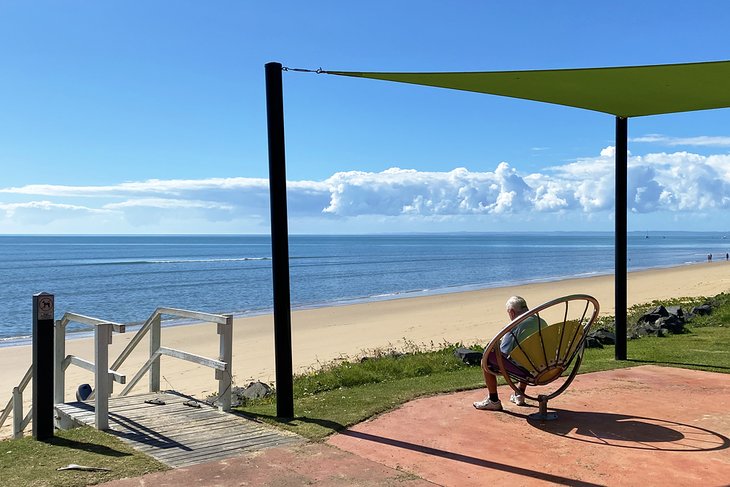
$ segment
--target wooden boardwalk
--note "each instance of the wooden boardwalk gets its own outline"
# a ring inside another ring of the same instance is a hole
[[[200,402],[200,408],[184,405],[192,398],[168,391],[140,395],[109,398],[109,432],[137,449],[172,467],[180,467],[229,458],[243,453],[261,450],[277,446],[304,443],[304,438],[234,414],[221,412],[216,408]],[[56,406],[59,413],[79,424],[94,425],[94,409],[92,403],[74,402]],[[157,405],[144,402],[157,399],[165,403]]]

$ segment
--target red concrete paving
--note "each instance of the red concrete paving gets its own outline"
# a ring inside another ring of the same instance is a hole
[[[433,487],[432,483],[420,479],[412,474],[388,467],[321,443],[311,443],[303,446],[274,448],[251,454],[220,461],[151,474],[142,477],[112,481],[101,485],[105,487],[183,487],[187,486],[204,487],[259,486],[276,487],[286,487],[315,485],[326,487],[356,486],[369,487],[391,486],[406,487]]]
[[[439,485],[470,486],[496,485],[653,486],[729,486],[730,481],[730,382],[728,375],[652,366],[580,375],[564,394],[552,400],[548,406],[558,412],[559,419],[544,424],[528,422],[525,415],[536,411],[536,407],[519,407],[506,401],[509,389],[500,389],[506,412],[477,411],[470,404],[484,397],[484,391],[472,391],[415,400],[398,409],[329,439],[329,444],[382,464],[410,472]]]
[[[326,486],[417,486],[430,485],[465,486],[541,486],[548,485],[597,486],[684,486],[703,487],[730,486],[730,381],[728,375],[651,366],[580,375],[566,392],[550,402],[550,408],[560,413],[557,421],[543,423],[526,421],[526,415],[536,411],[536,407],[518,407],[506,401],[510,389],[500,388],[505,412],[476,411],[470,403],[483,398],[483,389],[420,399],[330,438],[326,443],[273,449],[216,462],[103,484],[108,487],[156,486],[160,487],[260,485],[271,486],[321,485]]]

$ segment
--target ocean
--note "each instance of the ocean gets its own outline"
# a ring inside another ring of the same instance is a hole
[[[31,334],[32,294],[43,291],[56,295],[56,319],[68,311],[122,323],[141,323],[159,306],[244,316],[268,312],[272,309],[271,252],[269,236],[0,236],[0,342],[7,345]],[[613,273],[614,257],[612,233],[491,233],[487,234],[425,234],[334,236],[290,236],[291,298],[294,308],[318,307],[419,295],[442,293]],[[629,270],[674,266],[705,261],[709,252],[722,259],[730,249],[730,242],[724,233],[630,233],[628,239]],[[84,331],[79,325],[69,331]]]

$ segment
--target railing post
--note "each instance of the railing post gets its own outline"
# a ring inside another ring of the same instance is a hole
[[[150,332],[150,344],[149,349],[150,359],[158,351],[161,345],[161,315],[158,313],[151,323]],[[160,359],[159,355],[149,369],[149,392],[160,392]]]
[[[14,387],[12,395],[13,395],[13,438],[17,439],[22,437],[22,423],[24,418],[23,411],[23,396],[22,392],[19,387]]]
[[[231,410],[232,382],[232,348],[233,326],[233,315],[226,315],[226,324],[217,324],[217,333],[220,335],[219,360],[226,363],[226,370],[216,370],[215,375],[219,382],[218,403],[219,409],[227,412]]]
[[[65,323],[61,320],[56,320],[55,324],[54,335],[55,348],[54,351],[54,404],[65,403],[65,372],[63,366],[63,362],[65,358]]]
[[[112,340],[112,336],[113,324],[100,324],[95,327],[95,422],[97,430],[104,430],[108,429],[108,409],[109,397],[111,393],[111,378],[109,372],[109,360],[108,347]]]

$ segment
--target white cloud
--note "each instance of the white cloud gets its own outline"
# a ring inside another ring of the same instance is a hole
[[[113,210],[137,207],[163,209],[213,209],[233,211],[234,207],[232,205],[213,202],[190,200],[174,199],[152,198],[145,198],[143,199],[137,199],[129,200],[118,203],[112,203],[104,205],[104,209],[113,209]]]
[[[631,142],[648,143],[657,143],[673,147],[676,146],[691,146],[714,147],[730,147],[730,136],[707,136],[685,137],[672,137],[659,134],[649,134],[629,139]]]
[[[29,185],[21,187],[1,188],[0,193],[10,193],[49,196],[63,196],[88,197],[157,194],[177,195],[197,191],[205,191],[210,189],[221,190],[239,190],[264,189],[268,192],[268,180],[259,178],[215,178],[196,180],[165,180],[153,179],[137,182],[126,182],[115,185],[91,186],[39,185]]]
[[[48,222],[84,219],[105,219],[115,213],[111,209],[93,208],[85,206],[59,203],[44,200],[42,201],[32,201],[16,203],[0,203],[0,221],[3,227],[9,229],[14,228],[16,223],[38,226],[46,225]]]
[[[394,168],[379,172],[353,171],[339,172],[322,181],[290,181],[287,186],[289,213],[292,221],[310,222],[304,228],[344,228],[345,221],[356,227],[357,221],[384,222],[391,228],[394,221],[402,222],[404,230],[447,224],[456,228],[466,222],[521,222],[577,220],[607,220],[614,205],[614,147],[606,147],[597,155],[546,168],[536,173],[522,174],[517,167],[502,161],[493,171],[475,172],[462,168],[441,172]],[[198,180],[150,180],[99,186],[32,185],[0,189],[0,220],[5,228],[20,228],[23,222],[35,224],[59,221],[93,221],[163,229],[174,220],[176,227],[211,228],[212,222],[223,222],[228,230],[233,222],[253,222],[259,231],[268,227],[269,201],[268,180],[253,178],[211,178]],[[708,156],[682,151],[629,157],[628,200],[630,211],[639,214],[682,212],[688,214],[724,210],[730,207],[730,155],[721,154]],[[30,201],[2,202],[3,194]],[[44,196],[43,201],[33,201],[35,196]]]
[[[7,217],[11,217],[19,213],[28,211],[33,212],[54,212],[75,213],[98,214],[104,214],[109,213],[108,210],[92,208],[84,206],[67,204],[55,203],[45,200],[43,201],[34,201],[18,203],[0,203],[0,211],[3,211]]]

